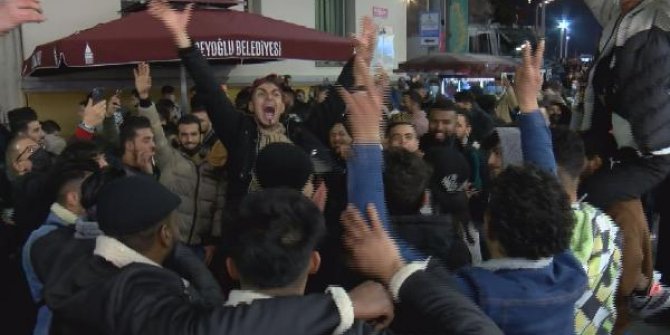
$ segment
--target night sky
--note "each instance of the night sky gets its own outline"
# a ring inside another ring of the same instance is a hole
[[[602,29],[582,0],[556,0],[547,8],[547,32],[548,54],[557,54],[559,49],[559,44],[560,32],[557,28],[559,19],[566,18],[570,23],[570,41],[569,50],[571,56],[582,54],[596,54],[597,45]],[[523,24],[534,25],[535,5],[539,0],[533,0],[533,5],[528,5],[528,0],[505,0],[517,2],[521,11]]]

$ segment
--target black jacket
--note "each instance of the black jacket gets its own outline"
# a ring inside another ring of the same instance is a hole
[[[78,262],[45,289],[45,299],[54,314],[52,329],[55,334],[218,334],[330,334],[340,322],[338,311],[331,297],[323,294],[303,297],[271,299],[244,306],[228,307],[221,305],[211,308],[194,302],[181,277],[172,271],[154,266],[135,263],[120,269],[98,256],[91,256]]]
[[[253,117],[238,112],[221,88],[206,60],[196,48],[191,47],[179,51],[182,62],[194,81],[199,94],[202,98],[216,134],[230,153],[227,165],[229,182],[228,187],[227,200],[229,205],[234,208],[248,191],[257,155],[259,134],[257,124]],[[327,100],[313,109],[308,120],[302,125],[291,123],[287,128],[287,135],[293,142],[307,150],[310,155],[314,154],[314,149],[328,139],[328,133],[333,124],[340,119],[345,110],[345,106],[338,94],[332,91]],[[344,69],[338,81],[344,88],[353,86],[352,64],[351,60]],[[306,148],[304,143],[309,143]]]
[[[403,284],[399,292],[400,303],[396,311],[396,321],[409,320],[410,330],[391,328],[398,334],[417,334],[425,335],[429,334],[480,335],[502,335],[503,333],[490,318],[475,305],[471,299],[461,294],[453,282],[448,279],[448,272],[438,267],[443,274],[438,274],[433,271],[419,271],[411,275]],[[394,327],[398,323],[394,321]]]
[[[464,266],[471,264],[471,256],[462,236],[461,230],[452,219],[451,216],[441,216],[414,215],[410,216],[395,216],[391,218],[394,230],[398,235],[402,239],[426,256],[430,256],[438,259],[447,269],[456,270]]]

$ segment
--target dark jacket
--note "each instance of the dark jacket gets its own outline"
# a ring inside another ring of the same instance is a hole
[[[403,284],[399,291],[400,309],[396,309],[396,318],[402,318],[402,313],[411,312],[413,329],[409,331],[396,331],[400,334],[452,334],[463,335],[467,334],[478,335],[502,335],[503,333],[490,318],[489,318],[467,297],[458,292],[457,286],[450,280],[444,280],[445,276],[439,276],[431,271],[418,271],[411,275]]]
[[[620,5],[617,1],[599,0],[587,0],[586,3],[604,28],[598,57],[592,71],[586,95],[584,118],[573,123],[579,130],[596,132],[601,136],[607,136],[611,128],[619,147],[636,146],[643,153],[647,154],[670,148],[670,134],[667,130],[667,126],[670,122],[670,96],[667,91],[670,86],[670,62],[666,60],[670,50],[670,4],[667,0],[644,0],[625,15],[621,15]]]
[[[295,298],[278,298],[238,307],[224,307],[220,304],[213,308],[194,303],[180,276],[167,269],[139,263],[134,263],[120,269],[98,256],[92,256],[80,261],[63,274],[47,289],[45,297],[48,305],[54,312],[53,328],[56,334],[213,334],[326,334],[331,333],[340,322],[338,312],[331,296],[318,295]]]
[[[229,152],[229,157],[227,165],[229,181],[228,185],[227,200],[229,206],[235,208],[243,196],[247,194],[257,155],[259,133],[257,123],[252,116],[238,112],[221,88],[206,60],[196,48],[191,47],[179,51],[182,62],[193,79],[198,90],[198,94],[202,97],[215,132]],[[310,131],[322,143],[328,138],[328,132],[336,120],[340,119],[346,107],[338,94],[330,94],[328,99],[322,104],[316,106],[310,113],[310,117],[304,125],[311,131],[304,129],[302,125],[290,124],[287,128],[287,135],[297,145],[307,142],[314,146],[318,144],[308,139]],[[342,86],[348,87],[352,86],[353,76],[345,74],[351,72],[352,62],[349,62],[339,79]],[[307,148],[309,154],[313,154],[313,148]]]
[[[471,264],[471,256],[460,232],[460,228],[455,226],[455,223],[450,216],[441,216],[414,215],[410,216],[397,216],[391,217],[392,223],[397,235],[423,254],[438,259],[447,269],[456,270],[464,266]]]
[[[476,104],[475,104],[469,113],[471,119],[472,127],[471,140],[474,141],[481,142],[493,131],[495,127],[493,118]]]

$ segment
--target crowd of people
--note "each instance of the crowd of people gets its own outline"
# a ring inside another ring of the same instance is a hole
[[[232,99],[188,34],[192,5],[176,10],[165,0],[151,0],[147,10],[172,35],[182,63],[195,84],[187,108],[177,105],[174,87],[164,86],[156,100],[150,64],[140,62],[134,70],[133,102],[124,107],[118,91],[106,97],[95,89],[80,104],[80,121],[71,138],[64,138],[57,122],[39,119],[39,112],[27,106],[8,111],[8,129],[1,127],[1,200],[2,269],[10,283],[3,294],[12,305],[18,334],[467,334],[626,334],[633,318],[655,322],[667,317],[670,293],[654,273],[654,256],[648,222],[660,214],[661,226],[669,224],[666,208],[649,200],[669,174],[666,118],[670,117],[669,71],[650,70],[643,78],[627,51],[646,67],[670,44],[668,27],[627,24],[641,16],[670,23],[670,6],[659,0],[609,2],[604,0],[587,1],[603,24],[630,29],[605,44],[589,78],[582,103],[571,103],[560,81],[547,81],[542,74],[545,41],[525,44],[515,78],[496,81],[502,90],[495,97],[474,89],[447,96],[430,91],[421,80],[396,86],[372,64],[377,29],[369,17],[363,20],[353,54],[333,86],[319,86],[312,95],[292,88],[289,77],[270,75],[256,80]],[[0,31],[42,19],[39,0],[0,0]],[[640,45],[638,34],[657,39],[657,44]],[[659,249],[670,241],[659,238]]]

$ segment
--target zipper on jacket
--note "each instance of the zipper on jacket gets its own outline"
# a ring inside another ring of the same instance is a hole
[[[196,186],[194,196],[194,205],[192,222],[189,235],[187,242],[187,245],[191,245],[191,243],[195,228],[197,220],[198,208],[198,197],[201,178],[201,173],[200,166],[194,163],[196,170]]]

